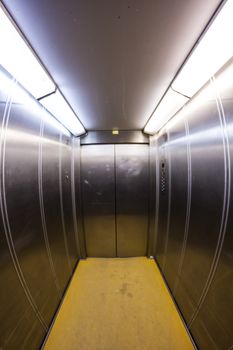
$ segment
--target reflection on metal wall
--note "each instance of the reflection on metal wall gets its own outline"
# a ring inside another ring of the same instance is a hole
[[[0,315],[0,349],[38,349],[44,337],[70,278],[78,258],[78,242],[75,235],[75,221],[77,208],[73,209],[74,203],[71,196],[72,186],[71,180],[72,162],[72,136],[57,122],[8,75],[5,71],[0,69],[0,115],[1,121],[0,144],[0,239],[0,274],[1,278],[0,299],[1,310]]]
[[[232,182],[233,146],[232,126],[233,118],[233,59],[204,87],[161,131],[152,141],[157,143],[157,151],[154,155],[157,165],[156,174],[157,182],[156,191],[159,195],[156,204],[157,223],[153,232],[157,235],[157,242],[154,254],[192,334],[200,350],[227,350],[232,348],[233,344],[233,228],[232,216],[233,204],[233,186]]]
[[[136,256],[143,256],[147,254],[148,219],[148,185],[149,187],[148,178],[148,145],[143,145],[132,144],[128,145],[115,145],[116,171],[116,220],[117,242],[117,256],[121,257]]]
[[[116,256],[116,245],[115,222],[115,185],[114,162],[114,145],[90,145],[90,146],[81,146],[81,166],[83,203],[84,219],[84,224],[87,255],[97,257],[111,257]]]

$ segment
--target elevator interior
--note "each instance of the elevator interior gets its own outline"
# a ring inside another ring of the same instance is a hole
[[[231,34],[233,11],[233,1],[201,0],[126,1],[89,0],[47,1],[3,0],[0,5],[0,234],[0,350],[77,349],[99,350],[166,349],[233,350],[233,344],[233,198],[232,170],[233,158],[233,57]],[[187,80],[190,85],[179,84],[178,80],[214,24],[226,7],[230,17],[224,21],[226,33],[214,36],[216,54],[211,53],[206,66],[203,57]],[[21,57],[21,44],[16,47],[14,34],[8,34],[4,15],[27,43],[40,68],[30,67],[31,58]],[[194,89],[195,75],[204,77],[209,68],[221,56],[226,60]],[[166,119],[165,107],[169,110],[169,118],[157,127],[158,113]],[[173,99],[178,99],[178,106],[173,107]]]

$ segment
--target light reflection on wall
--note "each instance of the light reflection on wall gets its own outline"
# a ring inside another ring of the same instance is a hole
[[[14,79],[2,68],[0,66],[0,101],[5,104],[8,100],[8,103],[5,108],[9,108],[8,114],[12,108],[26,108],[29,112],[31,117],[39,119],[39,118],[43,120],[46,124],[48,124],[54,128],[68,136],[70,136],[70,132],[59,122],[35,99]]]

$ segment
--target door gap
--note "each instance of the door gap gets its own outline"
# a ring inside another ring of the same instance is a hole
[[[117,181],[116,176],[117,178],[116,171],[116,145],[114,145],[114,174],[115,190],[115,245],[116,253],[116,257],[118,257],[118,253],[117,244],[118,244],[117,239]]]

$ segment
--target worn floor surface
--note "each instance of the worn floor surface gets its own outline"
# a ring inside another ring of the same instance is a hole
[[[78,266],[61,308],[45,346],[45,350],[149,350],[193,350],[193,346],[185,329],[154,261],[144,258],[105,259],[95,258],[90,258],[80,262]]]

